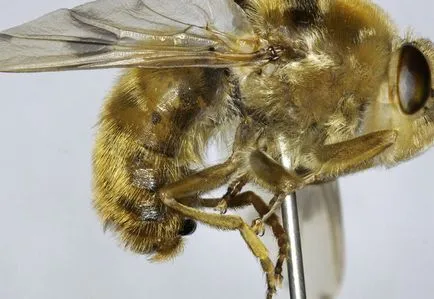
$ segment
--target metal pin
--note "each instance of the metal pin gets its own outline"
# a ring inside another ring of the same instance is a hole
[[[306,293],[302,251],[300,229],[296,194],[292,193],[286,197],[282,207],[282,215],[284,227],[287,233],[290,244],[290,258],[287,263],[289,282],[290,299],[306,299]],[[280,147],[282,159],[282,165],[289,170],[291,166],[291,159],[288,154],[287,145],[284,139],[280,138]]]
[[[306,299],[306,294],[303,259],[300,230],[297,202],[296,194],[294,193],[287,196],[282,206],[282,213],[283,223],[290,242],[290,258],[287,263],[289,282],[290,299]]]
[[[306,187],[296,193],[287,196],[282,206],[282,213],[283,223],[290,242],[290,258],[288,262],[289,292],[292,299],[307,299],[334,298],[341,286],[343,273],[344,259],[343,233],[339,190],[337,182],[330,182],[325,184]],[[290,169],[292,163],[286,143],[282,137],[280,144],[282,164],[285,168]],[[318,244],[323,244],[319,248]]]

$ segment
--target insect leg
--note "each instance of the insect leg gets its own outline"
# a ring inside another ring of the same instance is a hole
[[[372,159],[380,154],[395,142],[397,135],[396,131],[392,130],[386,130],[384,131],[379,131],[364,135],[350,140],[324,146],[317,151],[316,155],[319,161],[322,166],[318,172],[318,177],[321,178],[321,176],[334,177],[365,169],[374,165]]]
[[[260,219],[257,220],[256,225],[259,225],[268,219],[282,203],[286,194],[293,192],[308,184],[321,180],[322,176],[329,177],[333,177],[349,173],[371,167],[373,163],[372,159],[377,156],[394,143],[396,139],[397,133],[392,130],[387,130],[370,133],[347,141],[334,144],[326,145],[321,148],[317,152],[317,157],[321,166],[320,170],[316,171],[314,175],[303,178],[298,176],[293,172],[286,169],[262,151],[258,150],[253,151],[250,157],[250,162],[251,168],[256,175],[256,179],[279,195],[271,207],[269,212]]]
[[[220,214],[225,214],[227,210],[227,209],[230,205],[230,201],[241,192],[242,188],[247,184],[247,176],[246,178],[245,176],[235,180],[231,183],[229,185],[227,191],[214,209],[220,212]]]
[[[288,257],[290,247],[288,238],[284,228],[281,224],[277,215],[274,213],[264,222],[272,228],[272,232],[278,243],[279,248],[278,259],[275,268],[275,275],[277,283],[280,285],[283,279],[282,272],[282,267],[284,262]],[[261,217],[262,217],[270,211],[268,206],[260,196],[255,193],[251,191],[247,191],[239,194],[232,198],[228,203],[228,208],[236,208],[245,206],[251,204],[255,209]]]
[[[275,268],[275,273],[276,281],[279,285],[283,279],[281,274],[284,261],[287,259],[290,246],[287,235],[276,214],[272,214],[265,223],[271,227],[273,234],[277,241],[279,248],[278,259]],[[246,191],[230,198],[230,200],[226,201],[226,208],[233,209],[241,208],[252,205],[261,217],[270,211],[269,207],[262,198],[252,191]],[[220,198],[201,198],[200,206],[205,207],[212,208],[220,205],[222,201]],[[239,186],[239,183],[234,185]]]
[[[251,251],[260,261],[263,270],[266,274],[268,287],[267,294],[267,298],[271,298],[276,289],[276,283],[274,275],[274,266],[268,255],[268,250],[252,229],[245,223],[241,217],[230,215],[222,215],[207,213],[180,203],[176,198],[182,198],[196,193],[208,191],[226,182],[231,174],[237,169],[238,165],[229,159],[228,162],[208,168],[202,171],[185,178],[177,182],[172,183],[159,190],[160,198],[163,200],[164,204],[180,213],[184,216],[224,230],[239,230]]]
[[[265,153],[259,150],[254,150],[250,156],[250,166],[255,176],[255,179],[262,185],[263,185],[278,195],[273,200],[269,212],[264,215],[261,220],[264,222],[278,209],[287,194],[299,189],[308,183],[305,179],[296,175],[293,171],[289,171],[270,157]],[[260,225],[260,221],[256,221],[256,225]]]

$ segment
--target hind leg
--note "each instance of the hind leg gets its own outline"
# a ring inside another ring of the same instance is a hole
[[[267,298],[270,299],[275,292],[276,286],[274,267],[268,255],[268,251],[251,227],[245,223],[241,217],[230,215],[222,215],[207,213],[180,203],[177,199],[185,197],[202,192],[208,191],[227,182],[231,174],[234,173],[237,167],[236,163],[229,160],[228,162],[209,168],[185,178],[177,182],[168,185],[162,188],[159,192],[160,198],[163,200],[164,204],[185,216],[211,226],[225,230],[238,230],[247,244],[251,251],[260,261],[262,268],[266,275],[267,281]]]
[[[272,214],[265,222],[265,224],[269,225],[272,229],[273,234],[277,241],[279,248],[278,258],[275,267],[275,277],[277,284],[281,284],[283,278],[282,273],[283,262],[288,258],[290,247],[289,241],[285,230],[281,224],[279,218],[276,214]],[[226,208],[233,209],[241,208],[252,205],[261,218],[270,211],[269,207],[261,197],[251,191],[247,191],[236,195],[224,201],[227,203]],[[213,207],[221,204],[221,199],[202,199],[202,201],[206,203],[206,207]]]

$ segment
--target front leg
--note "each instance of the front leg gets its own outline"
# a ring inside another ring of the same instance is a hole
[[[395,142],[398,132],[391,130],[381,131],[368,134],[346,141],[321,147],[316,154],[320,168],[312,174],[304,177],[300,177],[293,171],[287,170],[281,165],[275,161],[265,153],[259,150],[253,151],[250,156],[250,165],[255,177],[256,181],[278,195],[269,212],[261,218],[262,222],[266,221],[275,211],[281,204],[287,194],[295,191],[326,177],[336,177],[345,174],[368,168],[373,165],[373,159],[383,152]]]
[[[383,130],[364,135],[350,140],[324,146],[319,149],[316,153],[320,169],[316,172],[319,179],[323,177],[336,177],[362,170],[367,169],[374,166],[374,158],[381,154],[395,142],[397,137],[397,132],[394,130]]]

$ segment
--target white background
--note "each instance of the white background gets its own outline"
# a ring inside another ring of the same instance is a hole
[[[91,207],[91,180],[90,157],[97,117],[103,99],[116,79],[117,71],[102,71],[20,75],[0,74],[0,298],[9,299],[111,299],[228,298],[264,298],[265,288],[260,268],[237,233],[220,232],[201,226],[189,240],[183,255],[166,264],[151,264],[143,257],[133,255],[118,247],[112,237],[104,233]],[[347,253],[346,273],[340,299],[385,298],[401,299],[416,298],[431,298],[434,291],[434,216],[434,197],[432,192],[434,184],[434,149],[419,158],[391,170],[375,170],[352,176],[341,180]],[[376,1],[387,9],[401,27],[413,26],[415,32],[434,39],[433,2],[420,0]],[[60,7],[72,7],[81,3],[77,0],[2,1],[0,12],[0,28],[4,29],[32,19]],[[289,298],[282,290],[277,298]]]

